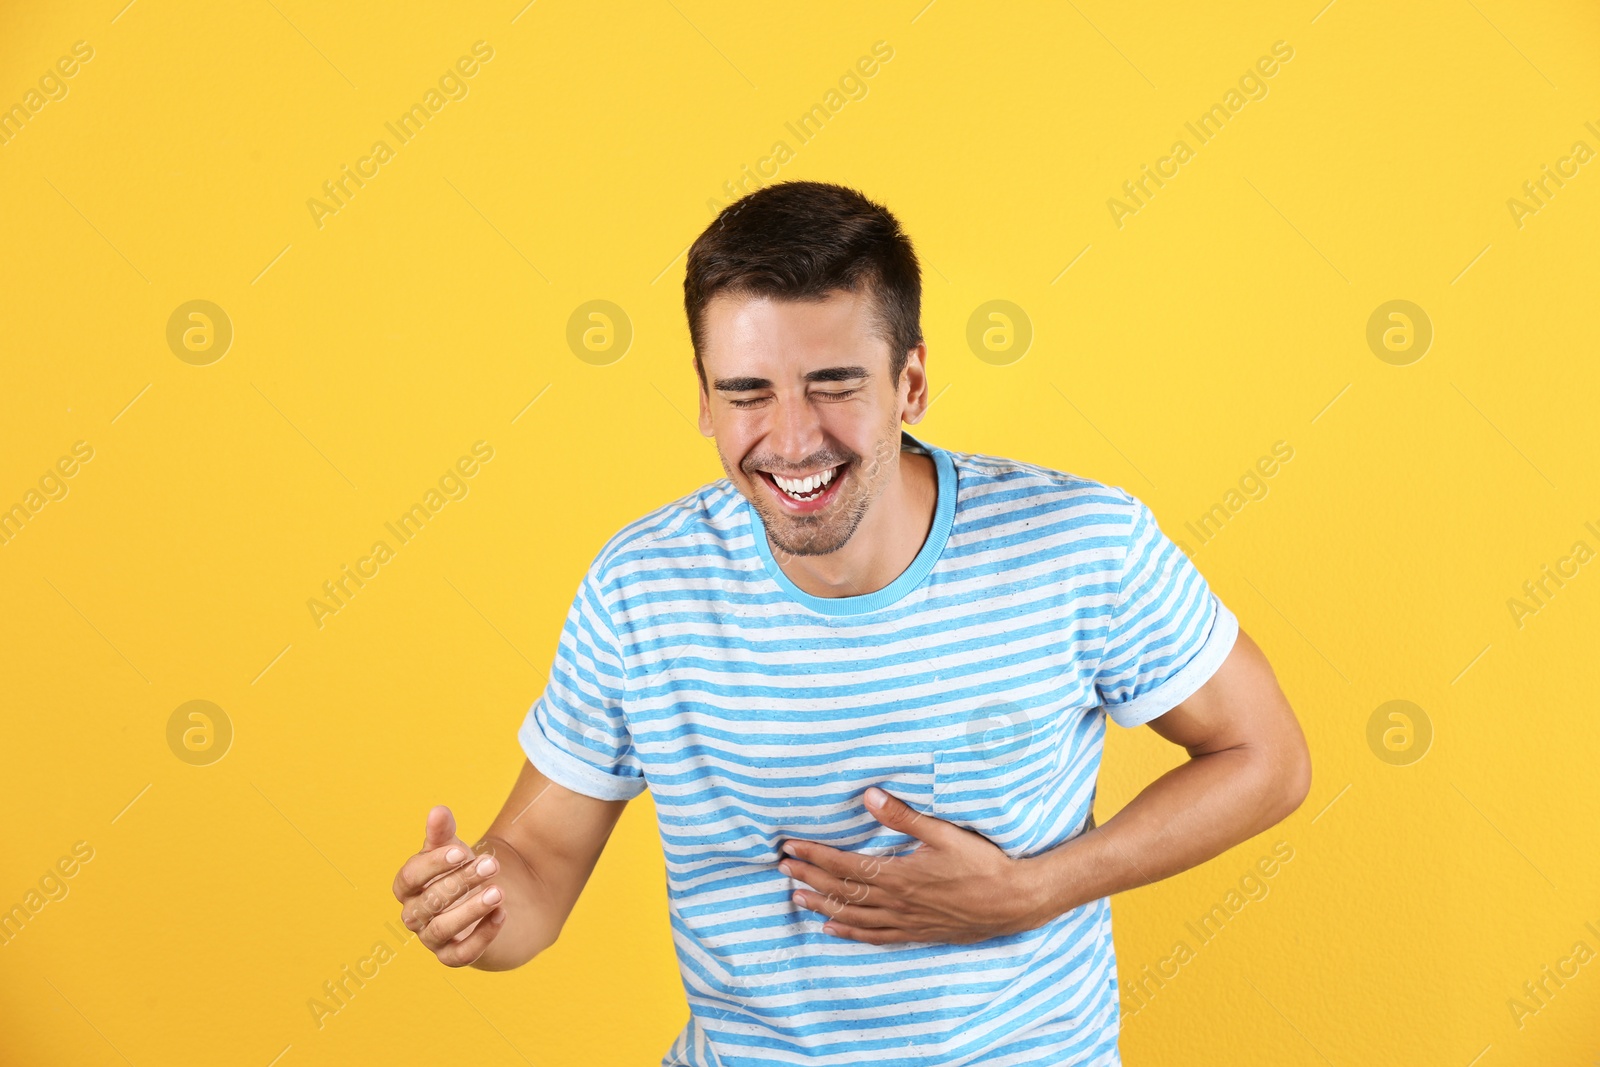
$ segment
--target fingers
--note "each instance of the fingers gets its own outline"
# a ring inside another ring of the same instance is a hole
[[[435,916],[418,931],[419,939],[431,950],[437,954],[439,950],[468,944],[478,935],[478,929],[460,941],[455,940],[456,936],[486,917],[503,902],[505,892],[497,885],[489,885],[473,891],[452,907]]]
[[[453,941],[434,951],[437,958],[448,966],[459,967],[471,964],[480,956],[502,929],[507,913],[504,907],[495,907],[472,931],[468,936],[459,941]]]
[[[848,904],[822,894],[797,891],[794,895],[795,903],[802,907],[825,914],[830,920],[853,926],[867,928],[887,928],[896,925],[897,913],[887,908]]]
[[[421,851],[428,851],[450,843],[457,833],[453,814],[447,806],[440,805],[431,809],[426,820],[425,840]]]
[[[937,846],[953,842],[955,835],[966,831],[943,820],[927,815],[898,798],[874,786],[865,790],[864,799],[868,810],[882,825],[915,837],[926,844]]]
[[[782,872],[822,894],[826,894],[844,902],[878,906],[883,893],[878,887],[851,876],[840,878],[814,865],[792,858],[780,862],[779,867]]]
[[[473,849],[457,836],[454,816],[447,806],[440,805],[430,809],[425,821],[425,837],[422,849],[403,864],[394,881],[392,890],[396,898],[404,902],[416,894],[430,882],[454,867],[470,860]]]
[[[912,942],[918,939],[906,931],[886,928],[874,928],[856,927],[830,922],[823,927],[825,932],[838,937],[870,944],[883,944]]]
[[[473,856],[472,848],[459,840],[416,854],[408,859],[397,874],[393,888],[396,898],[403,902],[416,895],[432,881],[451,870],[467,863]]]
[[[455,906],[468,895],[500,872],[499,862],[494,856],[484,855],[475,858],[473,862],[456,867],[403,899],[402,922],[410,929],[418,931],[437,916]]]
[[[479,855],[458,836],[454,816],[448,807],[441,805],[430,810],[426,819],[423,848],[403,864],[393,883],[393,892],[402,905],[402,921],[444,964],[454,967],[469,965],[479,958],[503,927],[508,914],[503,906],[504,890],[487,882],[500,872],[499,861],[492,855]]]
[[[798,839],[788,839],[782,849],[791,856],[840,879],[849,878],[855,881],[871,884],[879,882],[899,856],[893,854],[881,855],[867,855],[837,849],[814,842]]]

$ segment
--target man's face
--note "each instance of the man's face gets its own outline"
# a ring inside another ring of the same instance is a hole
[[[774,545],[785,553],[805,557],[830,553],[844,546],[899,469],[901,421],[919,422],[926,405],[923,345],[911,351],[898,383],[889,380],[889,346],[874,329],[872,297],[865,292],[834,291],[821,301],[783,300],[769,297],[718,295],[705,307],[703,359],[708,388],[700,393],[700,430],[714,438],[725,473],[758,512]]]

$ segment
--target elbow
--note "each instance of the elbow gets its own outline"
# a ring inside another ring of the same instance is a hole
[[[506,935],[504,930],[479,957],[469,963],[472,968],[489,972],[497,972],[513,970],[530,962],[554,944],[554,938],[541,938],[535,941],[521,940],[514,935],[503,944],[497,943]]]
[[[525,956],[523,962],[528,962],[549,950],[556,944],[565,925],[565,918],[553,925],[547,922],[540,922],[537,929],[524,943],[523,952]]]
[[[1280,822],[1299,809],[1308,797],[1312,782],[1312,764],[1308,746],[1299,731],[1295,731],[1293,742],[1286,746],[1279,763],[1280,770],[1276,778],[1275,803],[1273,824]]]
[[[1312,770],[1310,754],[1303,735],[1295,728],[1284,738],[1254,747],[1249,790],[1254,807],[1254,825],[1251,833],[1261,832],[1282,822],[1299,809],[1308,797],[1312,780]]]

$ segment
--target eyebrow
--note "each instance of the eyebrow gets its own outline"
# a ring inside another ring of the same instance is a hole
[[[869,371],[864,366],[841,366],[820,369],[809,372],[803,377],[806,382],[837,382],[857,380],[869,377]],[[771,388],[773,384],[769,379],[754,377],[721,378],[715,381],[715,388],[719,391],[740,392]]]

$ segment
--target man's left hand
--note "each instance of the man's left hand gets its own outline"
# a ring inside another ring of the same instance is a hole
[[[1051,917],[1040,912],[1023,860],[1013,858],[980,834],[926,815],[873,786],[866,791],[866,809],[884,826],[914,836],[921,843],[908,853],[889,856],[867,856],[800,839],[784,843],[790,856],[779,863],[780,870],[811,888],[795,892],[796,904],[828,915],[825,933],[873,944],[908,942],[968,943],[1036,928]]]

